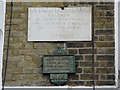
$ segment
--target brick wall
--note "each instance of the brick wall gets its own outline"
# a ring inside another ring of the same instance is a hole
[[[114,3],[101,3],[82,3],[84,2],[78,3],[61,3],[63,2],[55,3],[30,3],[15,2],[13,8],[12,30],[11,33],[10,44],[9,57],[7,75],[6,82],[6,86],[52,86],[54,85],[50,83],[49,79],[49,75],[44,75],[42,74],[42,70],[40,66],[41,62],[41,57],[46,54],[52,54],[53,51],[59,46],[65,48],[69,54],[75,54],[76,59],[78,63],[77,70],[76,74],[73,74],[69,75],[69,79],[66,85],[75,86],[92,86],[93,84],[93,53],[95,53],[94,56],[94,63],[95,67],[94,69],[95,75],[94,80],[95,78],[95,85],[101,86],[108,85],[115,85],[115,80],[114,51]],[[93,5],[94,8],[93,13],[94,15],[93,22],[94,42],[94,46],[95,52],[93,52],[93,43],[92,41],[86,42],[29,42],[27,41],[28,23],[28,7],[60,7],[64,5],[69,7],[74,6],[80,6]],[[6,14],[6,27],[5,36],[4,55],[4,59],[3,59],[5,62],[6,52],[7,38],[7,34],[9,29],[10,7],[10,3],[7,3]],[[4,67],[3,70],[4,72]]]

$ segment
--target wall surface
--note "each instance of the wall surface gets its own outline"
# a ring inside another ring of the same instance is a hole
[[[49,82],[49,75],[43,75],[42,72],[42,68],[40,67],[41,63],[41,58],[43,55],[50,54],[58,47],[62,47],[66,50],[67,50],[68,54],[75,54],[76,61],[78,62],[77,70],[76,74],[71,74],[69,75],[69,79],[66,85],[73,86],[93,86],[93,79],[95,79],[95,85],[98,86],[111,86],[115,85],[115,68],[114,61],[115,63],[114,56],[114,7],[114,3],[110,2],[111,3],[99,3],[82,3],[84,2],[78,3],[66,3],[62,2],[52,3],[45,3],[23,2],[15,2],[13,7],[12,32],[11,30],[9,57],[7,75],[6,82],[6,86],[55,86]],[[93,43],[92,41],[86,42],[35,42],[28,42],[27,40],[28,26],[28,7],[60,7],[64,5],[70,7],[76,7],[90,5],[93,7],[93,32],[94,46],[94,53],[93,50]],[[4,57],[3,61],[5,61],[5,57],[7,41],[7,35],[9,27],[10,13],[10,3],[7,3],[6,14],[6,26],[4,52]],[[94,63],[95,77],[93,77],[93,60],[94,58]],[[3,66],[3,70],[4,72],[4,68]],[[94,55],[92,54],[95,53]]]
[[[2,64],[3,55],[4,41],[4,35],[5,21],[5,15],[6,7],[6,3],[1,1],[0,2],[0,59],[1,63],[0,61],[0,67],[2,67],[3,63]],[[1,71],[0,78],[2,79],[2,68],[0,68],[0,73]],[[0,89],[2,85],[2,81],[1,79],[0,81]]]
[[[118,29],[120,28],[120,15],[119,17],[120,13],[120,1],[118,4]],[[118,35],[118,39],[120,36],[120,30],[118,30]],[[119,45],[120,45],[120,42],[118,42],[118,45]],[[118,56],[119,54],[120,50],[119,52],[118,50]],[[118,66],[119,68],[120,70],[120,65]],[[120,59],[119,61],[118,63],[120,63]],[[117,47],[120,47],[120,46],[119,46]],[[120,58],[120,56],[118,57]]]

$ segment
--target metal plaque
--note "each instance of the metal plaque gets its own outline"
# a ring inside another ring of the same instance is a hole
[[[28,9],[28,41],[91,41],[92,39],[92,14],[91,7],[89,6],[85,7],[65,7],[63,11],[61,8],[53,7],[40,7],[42,8],[35,7],[37,8],[33,7]]]
[[[43,73],[63,73],[61,74],[66,73],[75,73],[75,59],[74,55],[44,55],[43,60]]]

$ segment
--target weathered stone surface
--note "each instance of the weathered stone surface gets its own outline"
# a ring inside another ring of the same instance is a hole
[[[109,49],[105,48],[106,49],[101,48],[97,48],[96,50],[96,54],[114,54],[114,49],[111,49],[107,48]]]
[[[68,79],[73,80],[78,80],[79,79],[79,75],[74,74],[70,74],[69,76],[70,78]]]
[[[93,68],[89,68],[91,67],[87,68],[84,68],[84,73],[93,73]]]
[[[102,74],[106,73],[104,74],[114,73],[115,71],[115,69],[113,68],[96,68],[96,73],[104,73]]]
[[[61,47],[65,48],[67,50],[68,54],[75,54],[75,57],[78,63],[77,67],[77,71],[75,75],[71,74],[69,77],[69,82],[68,80],[67,85],[74,86],[93,86],[93,76],[92,78],[93,71],[93,67],[92,69],[93,63],[93,57],[92,52],[93,46],[93,42],[63,42],[28,42],[27,39],[27,34],[28,30],[27,25],[28,23],[27,18],[28,20],[28,15],[27,8],[30,7],[60,7],[64,5],[69,7],[70,6],[85,6],[93,4],[91,3],[82,2],[78,3],[64,2],[65,3],[59,2],[60,3],[54,2],[55,3],[49,2],[51,3],[39,2],[15,2],[14,5],[12,28],[10,41],[9,58],[7,74],[6,86],[52,86],[54,85],[50,83],[49,79],[49,75],[42,75],[42,69],[40,66],[42,63],[42,59],[41,57],[46,54],[52,54],[52,53],[58,46]],[[95,74],[100,74],[95,77],[96,79],[95,84],[99,86],[104,86],[106,85],[111,86],[115,85],[115,69],[114,46],[115,46],[114,39],[114,3],[110,2],[104,2],[106,3],[101,2],[97,3],[98,2],[94,3],[94,17],[93,28],[95,33],[94,34],[95,44],[94,42],[95,47],[94,64],[95,66],[94,71],[95,69]],[[10,4],[11,3],[7,2],[6,14],[5,41],[4,49],[3,70],[4,72],[5,58],[6,56],[7,40],[10,21]]]
[[[95,33],[97,35],[113,35],[113,32],[115,31],[111,30],[96,30]]]
[[[69,49],[68,52],[70,54],[77,54],[77,50],[73,49]]]
[[[92,49],[80,49],[79,52],[79,54],[92,54]]]
[[[114,47],[114,42],[96,42],[96,47]]]
[[[92,80],[93,78],[93,74],[80,74],[81,79],[84,80]],[[94,79],[97,80],[98,80],[98,75],[94,75]]]
[[[97,58],[97,60],[104,60],[113,61],[114,60],[114,56],[112,55],[98,55]]]
[[[75,58],[75,60],[83,60],[83,56],[81,55],[76,55]]]
[[[96,81],[96,85],[103,86],[110,85],[114,85],[115,83],[115,81]]]
[[[67,43],[67,47],[70,48],[77,48],[84,47],[84,43]]]
[[[85,84],[84,83],[86,82],[82,81],[69,81],[67,84],[71,86],[84,86]]]
[[[92,61],[93,59],[93,55],[85,55],[84,58],[85,61]]]

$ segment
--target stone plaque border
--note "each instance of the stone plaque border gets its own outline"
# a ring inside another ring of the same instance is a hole
[[[54,38],[56,37],[52,38],[50,37],[49,39],[48,37],[43,39],[39,36],[41,35],[37,35],[39,33],[35,33],[37,34],[35,35],[34,38],[32,34],[31,36],[31,32],[33,32],[30,27],[30,13],[31,15],[30,10],[33,9],[43,8],[43,9],[48,7],[32,7],[28,8],[28,35],[27,39],[28,41],[32,41],[35,42],[33,41],[47,42],[54,42],[61,41],[59,42],[66,41],[92,41],[92,32],[93,34],[92,27],[92,6],[91,5],[87,5],[87,6],[72,7],[69,7],[71,6],[63,8],[65,9],[65,10],[73,8],[90,8],[90,34],[89,35],[91,36],[85,37],[87,35],[82,35],[84,36],[80,35],[83,37],[78,36],[80,37],[77,37],[77,39],[72,39],[71,36],[69,40],[69,38],[61,38],[63,39],[59,38]],[[60,7],[49,7],[49,9],[53,8],[58,9],[62,10],[61,9]],[[36,39],[36,35],[38,36]],[[84,32],[83,30],[82,33]]]
[[[42,70],[43,68],[43,73],[46,74],[59,73],[65,73],[63,74],[68,73],[75,73],[76,71],[75,66],[76,68],[76,64],[75,57],[74,55],[44,55],[42,58],[42,68],[43,66]],[[45,57],[63,57],[64,56],[69,56],[67,57],[72,56],[73,57],[72,61],[73,65],[71,65],[71,68],[74,68],[72,70],[68,70],[67,72],[67,70],[63,71],[53,71],[55,70],[51,71],[45,71],[44,68],[45,68],[44,63],[45,63],[44,60]]]

